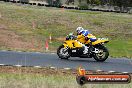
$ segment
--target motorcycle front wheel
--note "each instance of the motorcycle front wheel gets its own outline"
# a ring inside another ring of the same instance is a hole
[[[64,45],[61,45],[57,50],[57,54],[59,57],[59,58],[63,59],[67,59],[67,61],[70,56],[69,48],[65,48]]]
[[[99,51],[99,53],[94,53],[93,56],[94,59],[99,62],[103,62],[107,59],[109,55],[109,51],[108,50],[105,46],[101,45],[97,47],[96,47]]]

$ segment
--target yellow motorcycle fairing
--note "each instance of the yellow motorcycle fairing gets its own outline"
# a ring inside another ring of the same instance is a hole
[[[69,48],[73,48],[82,47],[82,43],[81,43],[76,40],[66,40],[63,45],[64,45],[64,48],[69,47]]]
[[[108,38],[99,38],[94,42],[92,42],[92,45],[96,45],[101,43],[105,43],[109,42]]]

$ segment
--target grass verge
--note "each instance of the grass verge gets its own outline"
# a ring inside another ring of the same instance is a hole
[[[132,83],[128,84],[86,84],[82,86],[78,85],[76,81],[76,74],[72,74],[77,72],[70,70],[55,69],[43,68],[21,67],[13,67],[9,66],[3,67],[5,66],[1,67],[0,68],[0,88],[132,88]]]

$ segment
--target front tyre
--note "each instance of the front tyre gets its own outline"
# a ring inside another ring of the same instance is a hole
[[[94,59],[99,62],[103,62],[107,59],[109,55],[109,51],[108,50],[105,46],[101,45],[96,48],[100,51],[98,53],[94,53],[93,56]]]
[[[61,45],[57,50],[57,56],[58,54],[59,58],[64,59],[68,59],[70,56],[69,48],[65,48],[64,45]]]

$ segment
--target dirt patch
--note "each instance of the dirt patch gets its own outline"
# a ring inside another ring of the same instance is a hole
[[[19,73],[24,74],[37,74],[52,75],[59,75],[57,74],[64,75],[65,74],[70,75],[77,74],[77,71],[75,70],[67,70],[54,68],[46,67],[41,68],[29,67],[21,67],[7,66],[0,66],[0,73],[14,73],[21,74]]]
[[[9,48],[20,49],[24,49],[22,48],[27,49],[32,48],[32,43],[24,41],[22,37],[18,35],[14,32],[9,29],[5,26],[4,25],[0,25],[0,46],[3,46]]]
[[[71,69],[67,70],[62,68],[55,68],[45,67],[39,68],[35,67],[37,68],[33,67],[23,67],[9,66],[0,66],[0,73],[7,73],[22,74],[40,74],[44,75],[42,74],[47,75],[74,75],[74,76],[78,74],[78,69]],[[88,70],[87,69],[86,74],[110,74],[110,73],[102,71],[97,71],[99,72],[95,71]],[[118,73],[118,72],[115,74],[120,74],[122,73]],[[111,74],[113,74],[112,72]]]
[[[0,29],[6,29],[8,28],[4,25],[0,25]]]

